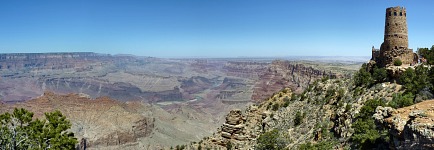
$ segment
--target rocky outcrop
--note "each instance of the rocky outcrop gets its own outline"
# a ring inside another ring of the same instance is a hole
[[[242,110],[236,109],[236,110],[229,111],[231,112],[226,116],[226,121],[223,125],[221,131],[222,137],[226,138],[227,139],[232,139],[240,141],[246,140],[244,128],[245,124],[244,126],[245,118],[242,116],[241,111]]]
[[[289,87],[293,91],[297,93],[301,93],[306,87],[314,81],[321,78],[326,77],[334,78],[337,76],[333,73],[324,71],[325,70],[320,70],[300,64],[295,63],[288,61],[273,61],[269,68],[265,71],[259,76],[260,80],[255,84],[254,91],[252,98],[254,101],[258,102],[262,101],[276,92],[284,88]]]
[[[234,109],[230,111],[221,127],[217,129],[213,136],[205,138],[204,140],[200,142],[203,147],[211,148],[226,147],[229,145],[233,146],[233,149],[253,149],[256,142],[256,138],[262,133],[271,129],[277,125],[276,120],[278,116],[270,115],[274,112],[267,110],[272,106],[265,105],[265,101],[263,105],[259,106],[255,105],[251,105],[243,111],[239,109]],[[282,104],[284,103],[283,97],[290,97],[291,95],[290,89],[286,89],[285,92],[280,92],[280,95],[277,94],[270,98],[270,101],[276,99],[275,103]]]
[[[349,79],[333,79],[329,80],[319,80],[310,85],[302,94],[296,94],[292,92],[290,88],[286,88],[276,93],[257,105],[248,106],[245,111],[233,110],[227,115],[226,120],[213,136],[208,137],[196,144],[188,145],[193,149],[198,147],[215,149],[227,147],[229,142],[233,149],[255,149],[258,139],[263,133],[271,131],[275,129],[279,132],[279,137],[283,139],[284,143],[288,149],[298,149],[303,144],[309,143],[313,144],[317,143],[330,144],[329,149],[342,149],[354,146],[351,139],[355,131],[352,127],[366,101],[372,99],[381,99],[385,101],[390,101],[394,93],[402,92],[401,86],[394,83],[386,83],[378,84],[369,88],[355,87]],[[392,111],[388,109],[380,114],[387,114]]]
[[[389,107],[382,107],[380,106],[376,108],[376,113],[373,117],[378,123],[380,125],[389,130],[389,134],[391,135],[391,140],[390,145],[395,149],[433,149],[434,147],[434,100],[429,100],[414,105],[402,108],[396,109]]]

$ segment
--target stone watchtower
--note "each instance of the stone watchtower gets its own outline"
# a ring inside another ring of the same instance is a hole
[[[384,40],[381,46],[379,51],[373,48],[372,50],[373,57],[372,55],[372,60],[374,60],[379,67],[385,67],[392,66],[395,60],[401,60],[403,65],[412,65],[417,62],[417,55],[413,53],[413,50],[408,48],[408,33],[406,17],[406,8],[397,6],[399,7],[391,7],[386,9]]]

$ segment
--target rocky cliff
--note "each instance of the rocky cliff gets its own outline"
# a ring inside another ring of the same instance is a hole
[[[391,136],[391,147],[398,149],[434,149],[434,100],[428,100],[423,102],[410,106],[402,108],[396,109],[389,107],[382,107],[380,106],[376,108],[376,114],[374,114],[374,117],[378,123],[388,129]]]
[[[325,77],[332,78],[336,78],[336,74],[329,71],[320,70],[310,67],[292,62],[288,61],[281,61],[277,60],[272,62],[270,66],[259,75],[259,79],[256,83],[254,89],[252,97],[253,100],[259,102],[269,97],[274,93],[284,88],[288,87],[296,93],[301,93],[308,85],[312,83],[316,80]]]
[[[223,148],[232,147],[232,149],[255,149],[258,139],[262,134],[276,129],[286,148],[293,149],[314,145],[329,149],[343,149],[356,148],[352,140],[355,132],[352,124],[357,120],[362,108],[368,100],[377,99],[381,99],[386,102],[391,101],[394,93],[402,93],[402,86],[394,83],[384,83],[378,84],[369,88],[355,87],[349,79],[340,80],[334,79],[315,82],[310,86],[301,94],[295,94],[288,88],[277,93],[258,105],[250,105],[245,111],[235,110],[230,111],[226,117],[226,121],[212,136],[205,138],[198,143],[187,145],[188,148],[194,149],[198,147],[207,148]],[[390,140],[395,144],[389,148],[398,149],[431,149],[433,143],[432,118],[432,101],[426,101],[416,105],[396,110],[379,106],[377,109],[376,119],[391,130],[390,135],[394,137]]]

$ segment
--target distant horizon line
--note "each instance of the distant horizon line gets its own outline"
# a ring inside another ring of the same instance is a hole
[[[121,53],[113,54],[107,53],[103,53],[88,51],[87,52],[81,51],[74,51],[72,52],[24,52],[10,53],[6,53],[0,52],[0,55],[9,54],[63,54],[74,53],[81,54],[88,53],[101,54],[114,56],[127,55],[141,57],[145,57],[164,58],[277,58],[296,57],[372,57],[368,55],[297,55],[277,56],[166,56],[162,57],[156,56],[136,55],[137,54]]]

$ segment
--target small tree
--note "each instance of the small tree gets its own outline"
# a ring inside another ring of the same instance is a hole
[[[45,119],[41,120],[37,119],[32,122],[33,113],[26,110],[22,108],[19,109],[15,108],[12,114],[6,113],[0,115],[0,149],[69,149],[75,149],[75,146],[78,142],[73,133],[66,131],[71,127],[71,123],[58,111],[50,113],[45,113]]]
[[[356,86],[365,86],[369,87],[373,82],[373,78],[371,76],[370,72],[367,71],[367,67],[366,63],[362,65],[362,66],[357,73],[356,73],[354,77],[354,81]]]
[[[385,106],[384,102],[378,99],[372,99],[365,102],[364,106],[360,109],[360,113],[356,116],[356,120],[353,124],[352,126],[354,130],[354,134],[351,138],[355,143],[358,148],[363,149],[372,149],[382,144],[383,141],[381,132],[378,130],[374,120],[371,116],[375,113],[375,109],[379,106]]]

